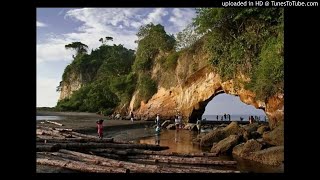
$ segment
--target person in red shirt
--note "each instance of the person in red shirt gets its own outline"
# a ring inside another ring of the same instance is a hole
[[[100,139],[101,138],[102,140],[103,136],[103,121],[101,118],[100,120],[96,122],[98,131],[98,135]]]

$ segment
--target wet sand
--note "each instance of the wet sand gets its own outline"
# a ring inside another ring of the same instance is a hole
[[[72,129],[76,132],[91,135],[97,135],[97,130],[96,121],[100,119],[104,119],[103,125],[104,125],[103,131],[104,133],[104,137],[112,137],[118,140],[125,140],[130,141],[138,139],[144,137],[152,136],[154,131],[141,131],[141,129],[147,129],[155,123],[152,121],[136,121],[132,122],[129,120],[111,120],[110,118],[102,116],[92,113],[65,112],[37,112],[37,115],[46,116],[57,116],[61,117],[61,120],[53,121],[63,124],[63,126],[57,126],[57,125],[45,122],[45,120],[37,120],[36,122],[37,126],[55,127],[64,128],[68,128]]]

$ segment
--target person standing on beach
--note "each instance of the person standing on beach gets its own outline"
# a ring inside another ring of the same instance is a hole
[[[196,126],[198,130],[198,133],[202,132],[201,131],[201,120],[199,118],[196,123]]]
[[[157,114],[155,123],[156,123],[157,126],[160,125],[160,119],[159,114]]]
[[[132,111],[131,111],[130,115],[131,119],[132,124],[134,120],[134,115]]]
[[[101,119],[98,121],[96,121],[98,133],[99,138],[102,139],[103,137],[103,121],[105,121]]]
[[[218,120],[219,116],[217,114],[216,118],[218,122]]]

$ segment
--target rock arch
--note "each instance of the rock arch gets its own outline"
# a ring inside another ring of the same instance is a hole
[[[236,86],[233,80],[223,82],[218,74],[208,68],[204,67],[185,80],[183,83],[169,89],[161,88],[158,91],[146,104],[142,103],[136,114],[146,119],[154,117],[156,113],[159,113],[163,119],[172,119],[179,110],[182,114],[185,122],[194,122],[204,113],[206,105],[217,95],[221,93],[224,93],[232,95],[239,96],[240,100],[248,105],[252,105],[256,108],[263,109],[268,117],[271,127],[274,127],[279,121],[283,121],[284,113],[284,94],[278,94],[263,101],[255,99],[255,94],[251,91],[244,89],[244,85],[241,84]]]

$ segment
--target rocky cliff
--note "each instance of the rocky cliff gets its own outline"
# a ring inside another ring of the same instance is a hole
[[[148,102],[136,102],[135,94],[130,103],[130,111],[134,108],[134,103],[140,103],[140,108],[135,110],[134,111],[137,116],[146,119],[153,118],[158,113],[165,118],[172,118],[179,110],[182,114],[185,121],[194,122],[201,117],[205,110],[206,105],[218,94],[223,93],[239,96],[241,101],[245,103],[264,110],[269,118],[271,127],[274,127],[278,122],[283,120],[284,112],[284,94],[277,94],[269,98],[264,101],[256,99],[256,95],[252,91],[245,89],[244,82],[251,81],[248,78],[241,74],[240,74],[234,79],[226,81],[222,81],[219,75],[209,63],[209,57],[200,45],[195,49],[184,52],[179,56],[174,73],[169,73],[170,77],[162,74],[169,74],[160,70],[157,58],[153,67],[152,77],[161,83],[166,77],[166,81],[170,81],[171,87],[164,87],[159,82],[158,90]]]
[[[62,81],[61,88],[60,96],[59,97],[59,101],[64,99],[69,98],[71,97],[72,93],[80,89],[85,83],[83,80],[82,75],[81,73],[77,73],[73,72],[69,74],[68,73],[67,79],[64,81]]]
[[[157,92],[146,102],[141,100],[137,96],[139,89],[134,92],[130,102],[126,105],[122,105],[116,108],[116,111],[126,115],[132,110],[138,118],[145,119],[154,118],[158,112],[164,118],[173,118],[179,110],[182,114],[185,121],[194,122],[201,117],[205,110],[206,105],[218,94],[223,93],[239,96],[241,101],[245,103],[264,110],[269,118],[271,127],[274,127],[279,121],[283,121],[284,111],[284,94],[279,93],[264,100],[257,100],[255,93],[245,88],[245,83],[251,80],[240,72],[232,79],[224,81],[222,79],[210,62],[210,57],[203,47],[202,41],[198,41],[193,47],[181,52],[178,57],[176,64],[173,69],[165,69],[161,63],[161,58],[168,57],[169,53],[160,52],[153,61],[153,65],[150,72],[151,78],[157,82],[158,88]],[[73,92],[79,89],[88,81],[83,74],[70,71],[61,85],[61,92],[59,100],[69,98]]]

